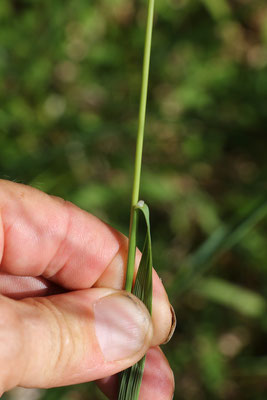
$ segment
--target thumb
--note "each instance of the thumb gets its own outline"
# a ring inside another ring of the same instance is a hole
[[[0,396],[5,391],[16,386],[48,388],[54,386],[60,386],[79,383],[94,380],[117,373],[135,363],[144,355],[150,345],[152,334],[152,323],[149,313],[141,301],[127,292],[101,288],[89,289],[46,297],[24,299],[19,301],[0,296]]]

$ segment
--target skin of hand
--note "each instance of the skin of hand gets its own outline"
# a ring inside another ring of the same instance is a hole
[[[111,399],[117,399],[118,382],[116,374],[134,364],[147,352],[147,357],[140,395],[140,400],[169,400],[173,398],[174,384],[173,374],[165,357],[158,346],[166,341],[172,326],[173,318],[166,292],[157,274],[153,270],[153,308],[152,319],[143,304],[134,296],[122,290],[125,278],[127,251],[127,238],[94,216],[63,200],[46,194],[34,188],[0,179],[0,364],[0,394],[17,386],[32,388],[47,388],[91,381],[96,381],[103,392]],[[141,259],[138,251],[137,262]]]

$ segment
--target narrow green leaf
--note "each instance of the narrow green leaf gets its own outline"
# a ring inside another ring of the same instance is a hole
[[[146,236],[141,259],[133,291],[133,294],[137,296],[146,305],[151,315],[152,311],[152,255],[151,238],[149,216],[149,207],[143,202],[139,200],[134,210],[135,214],[139,211],[143,214],[146,225]],[[145,356],[139,362],[130,368],[122,372],[121,377],[121,382],[118,400],[138,400],[141,385],[145,362]]]
[[[206,279],[201,279],[197,286],[194,288],[194,292],[203,296],[218,303],[232,308],[246,316],[253,317],[260,317],[265,313],[267,308],[267,304],[264,298],[259,294],[247,289],[226,281],[220,278],[204,278]]]
[[[217,1],[211,0],[201,0],[201,1],[215,21],[219,21],[225,18],[230,18],[232,15],[231,8],[226,0],[215,0]]]
[[[122,372],[122,374],[119,395],[118,400],[138,400],[144,369],[145,361],[145,357],[143,357],[140,361],[130,368]]]
[[[135,208],[136,210],[142,212],[146,223],[146,229],[147,229],[145,242],[139,267],[134,287],[133,294],[137,296],[146,305],[151,315],[152,309],[152,255],[152,249],[150,228],[149,209],[147,205],[143,202],[139,202]]]
[[[267,201],[265,200],[256,206],[248,213],[246,217],[233,226],[221,226],[203,243],[195,253],[187,257],[182,264],[173,279],[170,287],[168,291],[170,296],[177,296],[190,288],[203,274],[207,272],[216,259],[222,254],[234,246],[261,220],[267,215]]]

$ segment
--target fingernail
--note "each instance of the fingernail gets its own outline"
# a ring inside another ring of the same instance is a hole
[[[166,340],[163,344],[167,344],[171,339],[173,335],[177,324],[177,320],[176,315],[174,309],[172,305],[170,305],[170,308],[172,316],[172,322],[171,326],[170,331]]]
[[[112,361],[124,359],[131,357],[142,349],[146,340],[151,325],[149,313],[143,304],[130,294],[124,292],[119,294],[113,294],[102,298],[97,301],[94,306],[95,322],[95,331],[98,342],[104,357],[108,361]]]

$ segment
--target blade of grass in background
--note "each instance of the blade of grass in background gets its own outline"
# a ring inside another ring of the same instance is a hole
[[[217,21],[218,21],[222,19],[230,17],[232,13],[231,14],[231,9],[227,1],[225,0],[215,0],[217,1],[211,0],[201,0],[201,1],[205,6],[209,12],[212,17]]]
[[[250,213],[241,221],[232,227],[223,226],[216,230],[196,252],[186,258],[172,281],[169,291],[170,296],[174,297],[179,295],[190,288],[203,274],[207,272],[217,257],[234,246],[261,220],[267,215],[267,201],[265,200],[250,211]]]
[[[230,307],[241,313],[246,316],[253,317],[257,317],[261,316],[266,312],[267,304],[264,298],[259,294],[247,289],[241,287],[232,283],[230,283],[220,278],[206,278],[200,280],[193,290],[195,293],[199,294],[203,297],[207,298],[220,304],[226,306]]]

